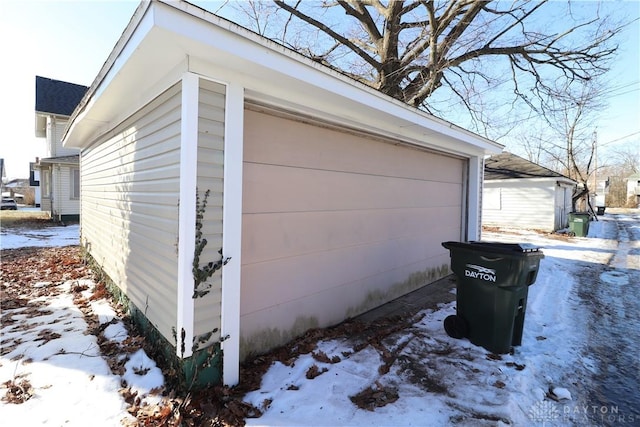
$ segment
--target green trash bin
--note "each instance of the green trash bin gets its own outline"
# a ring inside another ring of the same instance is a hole
[[[448,316],[444,322],[445,332],[455,338],[468,338],[471,342],[497,354],[508,353],[512,347],[521,345],[528,293],[528,287],[536,281],[540,261],[544,256],[540,248],[527,244],[515,244],[480,242],[442,242],[443,246],[450,250],[451,268],[457,278],[456,315]]]
[[[575,236],[580,237],[585,237],[588,235],[590,220],[590,214],[586,212],[570,212],[569,215],[569,229]]]

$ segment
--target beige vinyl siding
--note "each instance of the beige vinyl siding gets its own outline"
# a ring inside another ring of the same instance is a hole
[[[449,254],[441,245],[441,241],[461,239],[461,227],[464,160],[386,142],[254,111],[246,110],[245,122],[242,253],[241,353],[259,352],[284,342],[308,328],[329,325],[358,314],[437,279],[448,272]]]
[[[208,243],[200,257],[202,265],[220,258],[219,250],[222,246],[223,178],[224,148],[225,86],[207,80],[201,79],[199,93],[198,142],[198,168],[197,185],[201,201],[206,191],[210,191],[207,204],[202,231]],[[216,329],[220,330],[221,314],[221,270],[218,270],[203,286],[212,288],[208,294],[195,300],[194,327],[194,336],[206,334]],[[219,332],[211,335],[210,342],[218,340],[220,336]]]
[[[482,210],[483,225],[490,226],[512,227],[553,231],[555,224],[554,218],[556,197],[555,192],[555,180],[539,182],[533,182],[525,180],[505,180],[501,181],[486,181],[484,185],[484,197],[485,203]]]
[[[82,157],[82,242],[111,278],[169,341],[174,343],[172,329],[176,326],[177,286],[177,257],[180,148],[181,85],[177,83],[128,119],[100,141],[84,151]]]

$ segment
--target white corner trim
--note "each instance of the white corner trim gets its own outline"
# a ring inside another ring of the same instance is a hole
[[[469,157],[468,186],[467,221],[467,232],[466,241],[472,241],[480,240],[481,235],[481,198],[483,186],[484,158],[481,156]]]
[[[176,354],[180,357],[190,357],[192,353],[192,348],[194,332],[194,302],[193,298],[194,284],[192,269],[195,245],[196,205],[197,164],[198,124],[198,104],[199,80],[197,75],[190,73],[185,73],[182,78],[181,129],[180,174],[179,217],[178,234],[179,238],[178,245],[177,314],[177,322],[176,326],[177,338]],[[184,353],[181,351],[184,344]]]
[[[243,162],[244,95],[244,88],[237,83],[227,84],[225,117],[224,152],[223,228],[223,255],[232,259],[222,268],[221,336],[225,338],[221,345],[223,353],[223,384],[228,385],[236,385],[239,381],[240,347],[240,300],[241,269],[242,199]]]

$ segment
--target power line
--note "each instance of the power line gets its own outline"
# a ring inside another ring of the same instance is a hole
[[[603,146],[611,143],[620,141],[632,136],[640,134],[640,131],[637,131],[633,133],[627,135],[604,143],[600,143],[597,145],[602,146]]]

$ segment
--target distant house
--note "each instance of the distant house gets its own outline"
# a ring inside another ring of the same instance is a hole
[[[610,178],[604,179],[597,179],[594,197],[592,205],[594,207],[605,207],[610,191]]]
[[[41,207],[41,197],[40,174],[40,170],[36,167],[39,163],[40,158],[36,158],[36,162],[29,162],[29,184],[33,190],[34,196],[34,207]]]
[[[17,203],[22,204],[30,203],[34,200],[33,189],[29,184],[29,180],[25,179],[13,179],[13,180],[6,182],[3,187],[3,193],[15,199]]]
[[[73,111],[87,91],[87,87],[62,81],[36,76],[35,129],[35,135],[46,139],[46,151],[43,158],[39,158],[32,166],[30,173],[30,181],[34,187],[41,187],[36,192],[36,204],[40,203],[41,210],[49,212],[52,218],[59,221],[70,220],[78,220],[80,212],[80,186],[79,153],[78,148],[63,147],[62,142],[63,132]]]
[[[129,300],[134,317],[187,369],[212,354],[220,357],[222,372],[197,371],[211,381],[238,382],[239,362],[249,354],[267,351],[313,328],[336,324],[450,274],[448,251],[439,243],[449,240],[477,240],[480,234],[479,200],[484,156],[501,151],[502,146],[387,96],[261,36],[183,1],[142,2],[71,120],[63,143],[82,149],[82,244]],[[231,260],[210,278],[194,272],[220,259],[219,251]],[[198,233],[207,240],[207,247],[197,244]]]
[[[627,204],[633,207],[640,207],[640,172],[632,175],[627,178]]]
[[[572,209],[572,194],[577,183],[563,175],[510,153],[504,153],[493,155],[485,161],[484,187],[482,205],[482,221],[485,226],[511,227],[549,231],[554,231],[568,227],[568,214]]]

